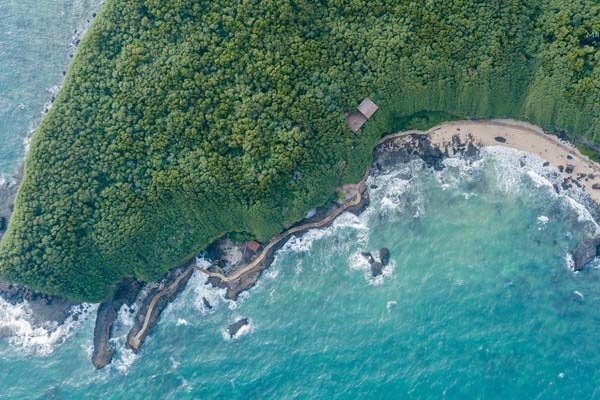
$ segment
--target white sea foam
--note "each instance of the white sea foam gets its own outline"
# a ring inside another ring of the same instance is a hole
[[[91,315],[95,312],[97,305],[94,305],[85,303],[79,306],[73,307],[63,324],[59,324],[55,322],[45,322],[39,325],[34,322],[33,314],[28,302],[24,302],[16,305],[11,304],[0,298],[0,331],[7,340],[10,345],[29,354],[48,355],[52,353],[57,345],[60,345],[72,335],[77,327]]]
[[[537,220],[540,225],[544,225],[548,223],[549,222],[549,218],[547,216],[541,215],[537,217]]]
[[[389,313],[391,310],[392,306],[397,305],[397,301],[393,300],[392,301],[388,301],[386,304],[386,309]]]
[[[298,253],[307,252],[311,250],[314,243],[324,238],[333,236],[341,230],[346,229],[351,229],[358,232],[358,241],[366,239],[368,228],[363,219],[351,213],[346,212],[338,216],[331,226],[321,229],[313,229],[309,230],[299,237],[292,235],[281,249]]]
[[[189,326],[190,324],[187,320],[182,318],[178,318],[176,325],[177,326]]]
[[[381,285],[384,283],[386,277],[391,276],[395,267],[395,263],[392,259],[382,270],[382,274],[378,276],[374,277],[372,276],[371,267],[366,257],[362,255],[360,249],[350,254],[348,258],[348,264],[350,269],[362,272],[365,279],[369,284],[374,286]]]
[[[567,268],[573,271],[575,270],[575,264],[572,255],[569,253],[568,252],[565,256],[565,263]]]

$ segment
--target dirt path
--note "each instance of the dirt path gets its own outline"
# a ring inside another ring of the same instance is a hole
[[[466,120],[443,123],[426,131],[416,130],[403,131],[385,136],[378,141],[376,146],[403,136],[412,135],[428,135],[432,143],[442,146],[452,140],[452,136],[458,135],[463,142],[470,136],[483,146],[504,146],[535,154],[548,161],[555,167],[563,165],[573,165],[573,172],[563,172],[567,176],[576,179],[578,174],[595,175],[599,176],[581,182],[596,203],[600,205],[600,192],[592,187],[596,182],[600,182],[600,166],[583,155],[571,144],[563,141],[554,135],[547,134],[540,128],[525,122],[513,120],[496,119],[494,120]],[[225,282],[234,281],[258,267],[268,257],[270,250],[283,240],[296,233],[309,229],[319,228],[328,224],[349,208],[360,203],[362,193],[368,174],[368,168],[359,184],[345,186],[355,192],[351,200],[345,203],[321,220],[292,228],[274,237],[266,246],[257,258],[248,264],[227,274],[216,272],[209,272],[202,268],[196,268],[212,277],[216,277]],[[497,142],[496,137],[503,137],[507,142]]]
[[[250,263],[238,269],[227,275],[217,272],[211,272],[199,267],[196,268],[212,277],[216,277],[220,279],[224,282],[229,282],[238,279],[247,273],[252,271],[264,261],[268,256],[272,248],[285,239],[294,234],[305,230],[323,227],[331,222],[348,209],[359,204],[364,190],[366,180],[368,177],[368,169],[360,182],[353,187],[345,186],[354,192],[350,200],[346,202],[319,221],[309,223],[291,228],[284,232],[275,236],[265,247],[261,253]]]

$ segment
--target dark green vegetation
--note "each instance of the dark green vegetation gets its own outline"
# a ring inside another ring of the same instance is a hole
[[[460,115],[522,118],[550,129],[565,129],[597,142],[600,136],[600,52],[594,33],[600,31],[600,14],[594,1],[519,0],[507,1],[398,1],[364,0],[316,2],[277,0],[252,1],[108,0],[78,50],[55,105],[37,130],[27,159],[25,177],[17,198],[14,215],[0,248],[1,276],[46,292],[86,300],[101,300],[109,294],[113,284],[127,275],[152,280],[228,231],[265,240],[299,218],[309,209],[331,199],[335,185],[357,180],[369,161],[372,145],[381,135],[410,120],[401,118],[422,110],[437,110]],[[382,108],[358,136],[350,133],[342,113],[353,109],[364,96],[372,96]]]

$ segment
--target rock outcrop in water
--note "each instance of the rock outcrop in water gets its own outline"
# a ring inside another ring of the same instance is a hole
[[[118,316],[119,311],[124,304],[131,305],[136,299],[142,287],[142,283],[134,279],[126,279],[117,290],[112,299],[101,304],[98,309],[94,333],[94,349],[92,357],[92,362],[95,368],[100,369],[111,363],[114,351],[109,342],[112,334],[112,328]]]
[[[230,338],[235,338],[235,337],[242,328],[248,325],[249,325],[249,320],[246,318],[242,318],[229,326],[227,329],[228,335],[229,333]]]
[[[389,262],[390,257],[390,253],[389,249],[384,247],[385,248],[381,248],[379,252],[379,257],[381,262],[383,266],[387,266]]]
[[[572,255],[574,263],[574,270],[577,271],[582,270],[584,266],[594,259],[598,254],[598,246],[600,246],[600,234],[592,238],[585,239],[579,243],[579,245],[572,251]]]

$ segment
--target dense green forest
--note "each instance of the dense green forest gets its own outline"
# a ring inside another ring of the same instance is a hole
[[[76,52],[59,95],[33,137],[12,220],[0,246],[0,276],[45,292],[83,300],[103,300],[124,276],[152,280],[229,231],[265,240],[303,216],[307,210],[330,201],[338,184],[357,180],[369,162],[372,146],[380,136],[404,125],[409,115],[425,110],[481,117],[512,117],[528,120],[549,129],[566,130],[594,142],[600,140],[600,7],[592,0],[422,0],[333,0],[329,1],[247,0],[107,0]],[[354,109],[365,96],[371,96],[382,108],[359,134],[353,134],[345,123],[343,112]]]

